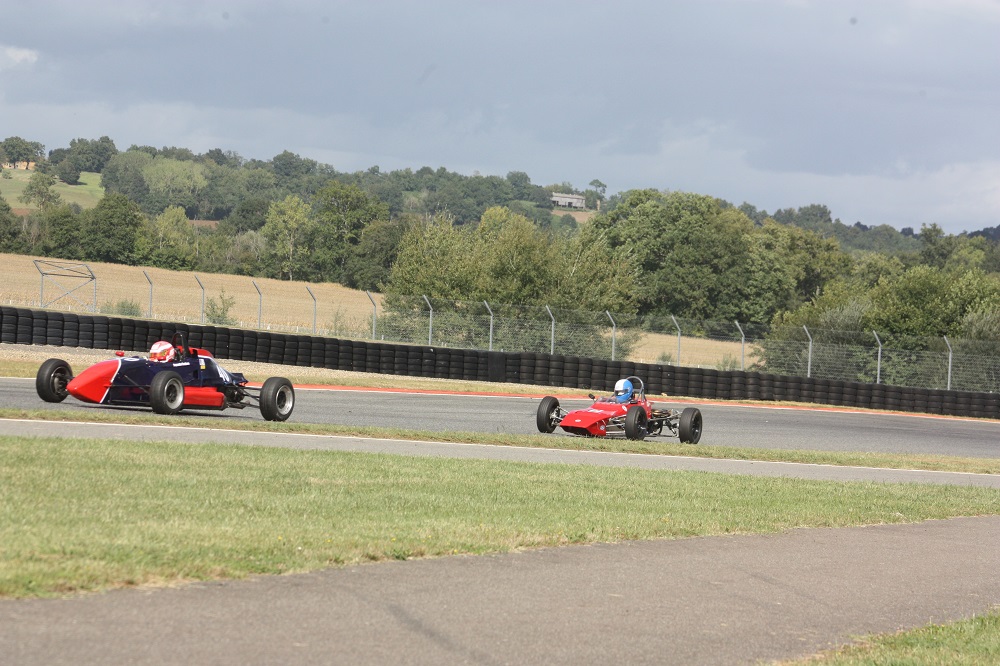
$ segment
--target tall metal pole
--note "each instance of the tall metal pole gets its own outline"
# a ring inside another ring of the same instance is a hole
[[[606,314],[611,321],[612,325],[612,347],[611,360],[614,361],[616,353],[616,330],[617,326],[615,321],[608,310],[606,310]]]
[[[881,381],[881,371],[882,349],[883,349],[881,341],[876,331],[873,329],[872,331],[878,344],[877,371],[876,384],[879,384]]]
[[[678,323],[676,318],[671,313],[671,318],[677,330],[677,338],[678,342],[677,347],[677,354],[676,365],[680,367],[681,345],[681,329]]]
[[[738,321],[734,321],[740,333],[741,337],[741,371],[745,369],[745,335],[743,329]]]
[[[370,293],[366,290],[365,292],[371,302],[373,306],[372,325],[372,340],[376,339],[377,310],[376,304]]]
[[[555,334],[555,329],[556,321],[548,305],[545,306],[549,314],[552,321],[551,327],[550,350],[550,354],[554,356]]]
[[[144,269],[143,273],[149,284],[149,304],[148,315],[151,320],[153,317],[153,283],[148,274]]]
[[[948,336],[943,336],[945,342],[948,348],[949,353],[948,360],[948,368],[947,385],[947,389],[950,390],[951,388],[952,366],[953,352],[952,347],[947,337]]]
[[[259,298],[258,303],[258,316],[257,329],[260,330],[261,328],[262,302],[262,293],[260,289],[254,280],[251,281],[258,293]]]
[[[315,296],[308,285],[305,286],[309,294],[312,298],[314,302],[313,327],[313,334],[316,335],[317,305],[317,301]]]
[[[813,341],[812,337],[810,333],[805,325],[802,326],[809,340],[809,344],[807,364],[807,378],[811,377],[811,366],[813,346]]]
[[[194,276],[200,287],[202,292],[201,307],[201,323],[204,324],[205,322],[205,290],[204,286],[196,274],[195,276]]]
[[[422,295],[429,308],[430,313],[429,316],[429,324],[428,343],[429,347],[432,343],[433,327],[433,308],[429,300],[426,295]]]
[[[494,319],[494,314],[488,303],[484,300],[483,302],[490,315],[489,342],[489,351],[493,350]]]

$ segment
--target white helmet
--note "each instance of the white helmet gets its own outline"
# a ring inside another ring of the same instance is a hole
[[[154,343],[150,350],[149,356],[150,360],[160,362],[166,362],[173,361],[175,357],[175,350],[172,344],[169,342],[160,340]]]

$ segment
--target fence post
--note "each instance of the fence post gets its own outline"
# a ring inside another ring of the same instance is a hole
[[[258,314],[257,329],[260,330],[261,328],[262,304],[262,293],[260,289],[254,280],[251,281],[258,293],[259,298],[258,301]]]
[[[612,325],[612,347],[611,360],[614,361],[616,352],[616,323],[608,310],[605,311],[607,315],[611,321]]]
[[[372,341],[376,340],[377,308],[376,304],[370,293],[366,290],[365,292],[371,302],[373,306],[372,327]]]
[[[316,335],[317,307],[317,300],[315,296],[308,285],[305,286],[309,294],[312,298],[314,302],[313,325],[313,334]]]
[[[678,323],[676,318],[671,314],[671,318],[677,330],[677,339],[678,343],[677,348],[677,354],[676,365],[680,367],[681,345],[681,329]]]
[[[201,324],[205,324],[205,290],[204,286],[198,276],[194,274],[194,276],[200,287],[202,292],[201,307]]]
[[[881,379],[881,371],[882,349],[882,344],[877,332],[873,329],[872,331],[878,344],[877,369],[876,384],[879,384]]]
[[[494,314],[488,303],[484,299],[483,303],[488,311],[490,316],[489,339],[489,351],[493,350],[494,319]]]
[[[741,337],[741,371],[745,371],[745,335],[743,330],[739,322],[734,320],[734,322],[738,329],[740,333]]]
[[[550,348],[550,354],[554,355],[555,329],[556,321],[548,305],[545,306],[549,314],[552,321],[551,327]]]
[[[148,316],[151,320],[153,317],[153,283],[148,274],[144,269],[143,273],[149,284],[149,303]]]
[[[952,366],[953,352],[952,347],[947,337],[948,336],[943,336],[945,342],[948,348],[948,366],[947,385],[947,389],[950,390],[951,388]]]
[[[802,326],[809,340],[808,356],[807,361],[807,378],[811,378],[811,366],[813,346],[813,341],[812,337],[810,333],[805,325]]]
[[[433,323],[433,308],[429,300],[425,294],[423,297],[428,306],[430,311],[429,318],[429,323],[428,346],[432,345]]]

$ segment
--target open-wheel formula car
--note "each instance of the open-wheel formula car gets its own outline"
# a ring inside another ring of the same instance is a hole
[[[170,342],[163,341],[155,343],[148,359],[140,356],[126,357],[123,352],[116,352],[117,358],[98,362],[75,377],[67,361],[55,358],[46,360],[40,367],[36,377],[36,392],[46,402],[60,402],[70,395],[83,402],[96,404],[151,407],[154,412],[161,414],[175,414],[183,409],[202,410],[222,410],[228,408],[258,407],[264,420],[285,422],[293,412],[295,398],[294,389],[288,378],[269,377],[260,388],[250,387],[244,375],[227,371],[219,365],[209,351],[186,345],[183,333],[175,333]]]
[[[682,410],[657,408],[646,398],[644,384],[640,378],[631,376],[616,383],[615,397],[597,399],[592,395],[593,404],[587,408],[569,411],[561,407],[557,398],[550,396],[544,397],[538,405],[536,420],[538,430],[543,433],[551,433],[558,427],[571,434],[589,437],[623,436],[631,440],[642,440],[649,436],[677,436],[682,443],[696,444],[700,440],[703,424],[701,412],[697,408],[689,407]]]

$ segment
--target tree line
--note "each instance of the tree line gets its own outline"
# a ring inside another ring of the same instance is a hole
[[[383,172],[377,167],[348,174],[286,151],[265,162],[216,149],[198,155],[187,149],[135,146],[119,152],[109,138],[76,140],[45,155],[41,145],[12,137],[0,143],[0,161],[35,161],[37,169],[23,195],[39,209],[21,218],[0,198],[0,251],[311,281],[328,281],[398,296],[425,294],[431,298],[560,307],[630,316],[647,328],[672,331],[671,315],[691,320],[760,323],[778,329],[802,327],[849,331],[879,330],[893,343],[940,335],[1000,340],[1000,247],[989,233],[949,235],[932,223],[917,231],[843,224],[822,204],[768,213],[746,203],[738,206],[708,195],[652,189],[633,190],[605,197],[605,185],[595,178],[583,192],[566,183],[538,187],[524,171],[500,176],[463,175],[429,167]],[[70,184],[74,172],[100,172],[105,195],[92,210],[62,204],[51,192],[56,179]],[[553,191],[581,193],[601,211],[582,224],[553,210],[550,198]],[[210,220],[214,225],[192,227],[191,219]]]

